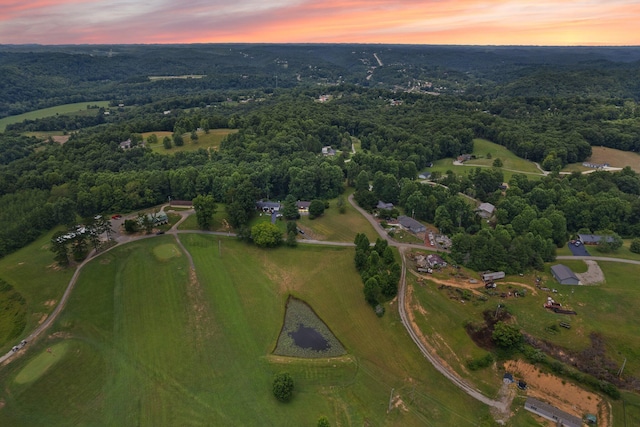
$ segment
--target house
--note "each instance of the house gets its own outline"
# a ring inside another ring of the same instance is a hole
[[[167,214],[165,212],[161,211],[161,212],[154,213],[150,213],[146,215],[147,220],[154,226],[159,225],[167,224],[169,222]]]
[[[300,214],[308,214],[309,210],[309,207],[311,203],[310,201],[297,201],[296,204],[297,209]]]
[[[393,203],[386,203],[382,201],[379,200],[377,204],[376,209],[380,209],[387,210],[393,209],[394,207]]]
[[[256,208],[261,211],[266,213],[266,212],[270,213],[279,211],[282,205],[278,202],[273,202],[260,200],[256,202]]]
[[[415,234],[419,233],[426,232],[426,227],[419,222],[407,216],[402,215],[397,218],[400,225],[404,228],[410,231]]]
[[[331,146],[326,146],[322,147],[322,154],[325,156],[333,156],[337,153],[336,152]]]
[[[123,141],[119,143],[119,145],[120,149],[127,150],[131,148],[132,147],[132,143],[131,139],[127,139],[126,141]]]
[[[574,416],[546,403],[530,397],[528,397],[524,405],[525,409],[533,413],[553,422],[557,425],[567,427],[582,427],[582,422],[581,418]]]
[[[481,217],[485,219],[490,219],[493,215],[495,210],[495,206],[490,203],[481,203],[477,209],[476,210],[477,214]]]
[[[491,282],[495,280],[502,279],[505,277],[505,272],[501,271],[497,272],[490,272],[484,273],[480,276],[484,282]]]
[[[462,163],[464,162],[472,159],[472,155],[470,154],[463,154],[459,156],[458,155],[457,160],[458,162]]]
[[[445,267],[448,265],[447,262],[442,259],[439,255],[434,254],[430,254],[426,256],[426,265],[429,267],[434,268]]]
[[[431,173],[432,172],[426,171],[422,171],[418,176],[419,179],[421,179],[425,180],[430,179]]]
[[[558,264],[551,267],[551,272],[554,277],[560,284],[567,285],[579,285],[580,281],[573,271],[566,266],[562,264]]]
[[[600,235],[586,234],[578,234],[578,240],[582,242],[582,244],[587,245],[598,245],[601,241],[611,242],[614,240],[612,236],[607,235],[607,236]]]

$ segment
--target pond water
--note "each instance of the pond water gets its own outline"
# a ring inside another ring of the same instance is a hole
[[[296,346],[305,349],[311,349],[315,351],[324,351],[331,347],[330,343],[317,331],[313,328],[307,327],[299,323],[297,331],[289,332],[288,335],[293,339]]]

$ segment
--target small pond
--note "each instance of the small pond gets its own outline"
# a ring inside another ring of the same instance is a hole
[[[287,333],[293,340],[295,345],[304,349],[310,349],[316,351],[326,351],[330,346],[329,342],[317,331],[315,329],[299,324],[298,329],[295,331]]]
[[[309,358],[334,357],[346,354],[345,349],[328,327],[306,303],[300,300],[290,297],[287,302],[284,321],[274,353],[278,355],[296,357]]]

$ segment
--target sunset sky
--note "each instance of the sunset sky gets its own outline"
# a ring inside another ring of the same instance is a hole
[[[350,0],[38,0],[0,0],[0,44],[86,44],[249,42],[279,43],[283,42],[346,43],[474,44],[479,45],[640,45],[640,0]]]

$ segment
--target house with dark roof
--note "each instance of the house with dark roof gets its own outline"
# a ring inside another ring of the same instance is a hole
[[[297,209],[299,214],[308,214],[309,210],[309,207],[311,203],[310,201],[297,201],[296,204]]]
[[[579,285],[580,283],[579,279],[571,269],[566,266],[562,264],[558,264],[551,267],[551,272],[554,277],[560,284],[569,285]]]
[[[524,405],[525,409],[535,414],[553,422],[558,426],[571,427],[582,427],[582,419],[567,413],[553,406],[546,403],[530,397],[528,397]]]
[[[397,218],[399,224],[404,228],[410,231],[415,234],[419,233],[426,232],[426,228],[424,225],[410,217],[402,215]]]
[[[578,239],[585,245],[599,245],[602,241],[611,242],[614,240],[613,236],[608,235],[604,236],[602,235],[584,234],[578,234]]]
[[[260,200],[256,202],[256,208],[261,211],[270,213],[274,212],[278,212],[280,210],[281,204],[278,202],[273,202]]]
[[[393,203],[386,203],[380,200],[379,200],[376,206],[376,209],[380,209],[387,210],[393,209],[394,207]]]
[[[495,206],[490,203],[481,203],[476,210],[477,214],[481,217],[485,219],[490,219],[493,215],[495,210]]]

